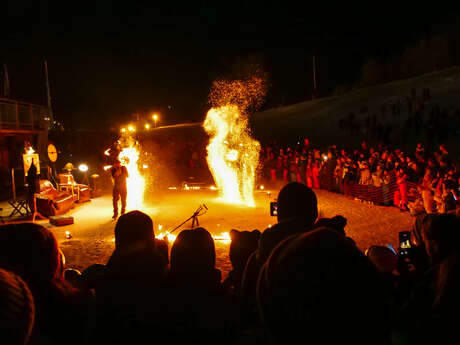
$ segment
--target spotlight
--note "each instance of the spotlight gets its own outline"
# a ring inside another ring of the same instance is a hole
[[[81,172],[87,172],[88,170],[88,166],[85,164],[80,164],[78,168]]]

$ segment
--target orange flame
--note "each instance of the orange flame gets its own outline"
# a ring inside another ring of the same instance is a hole
[[[130,209],[135,209],[140,210],[143,206],[143,200],[145,184],[145,180],[140,173],[138,168],[139,152],[136,141],[130,137],[126,137],[124,141],[124,146],[119,154],[118,158],[122,165],[126,166],[128,173],[129,177],[127,179],[127,207]]]
[[[174,243],[177,237],[176,235],[166,231],[167,232],[162,232],[154,237],[161,240],[165,238],[165,236],[170,244]],[[212,235],[213,239],[216,240],[220,241],[226,244],[228,244],[232,241],[228,232],[224,232],[218,235]]]
[[[210,141],[207,147],[207,162],[223,200],[227,202],[255,206],[253,192],[257,166],[259,161],[260,143],[250,136],[247,112],[252,107],[258,107],[261,103],[266,91],[265,80],[257,76],[243,80],[228,81],[224,80],[215,81],[208,100],[214,107],[208,111],[203,127],[210,136]]]
[[[208,113],[204,125],[205,130],[211,137],[207,150],[208,152],[207,161],[217,186],[220,191],[221,197],[226,202],[255,206],[253,194],[256,169],[258,164],[260,144],[249,136],[247,125],[247,117],[243,116],[235,105],[229,105],[216,108],[212,108]]]

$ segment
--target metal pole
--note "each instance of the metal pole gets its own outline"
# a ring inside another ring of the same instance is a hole
[[[47,61],[45,59],[44,63],[45,73],[46,84],[47,100],[47,104],[49,113],[50,121],[53,125],[54,122],[54,119],[53,112],[51,104],[51,98],[49,82],[48,75]]]

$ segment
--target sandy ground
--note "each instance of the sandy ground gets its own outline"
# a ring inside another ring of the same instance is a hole
[[[274,200],[278,191],[263,191],[256,193],[256,207],[236,206],[220,202],[215,192],[190,191],[188,192],[173,192],[154,197],[147,201],[142,210],[151,216],[154,222],[155,233],[159,234],[159,224],[163,230],[171,230],[191,216],[200,204],[205,203],[208,208],[207,213],[199,217],[199,224],[216,236],[231,229],[246,230],[258,229],[262,231],[270,225],[276,223],[276,218],[269,216],[269,202]],[[114,229],[115,223],[112,219],[111,195],[107,195],[90,200],[90,202],[78,205],[67,214],[74,216],[75,224],[56,228],[46,220],[38,222],[53,230],[59,241],[66,258],[66,267],[82,270],[93,263],[105,263],[114,248]],[[370,205],[319,189],[317,193],[321,217],[330,217],[339,214],[347,218],[348,222],[346,229],[347,234],[354,239],[362,250],[374,244],[391,244],[396,248],[398,244],[398,231],[411,229],[414,219],[406,213],[402,213],[396,208]],[[222,270],[222,276],[226,277],[231,268],[228,256],[229,245],[228,241],[216,240],[217,267]],[[177,230],[176,234],[191,225],[190,221]],[[66,239],[65,231],[71,232],[72,239]],[[4,214],[11,210],[4,208]]]

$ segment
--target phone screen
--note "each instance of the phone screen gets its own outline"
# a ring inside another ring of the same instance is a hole
[[[399,233],[399,247],[404,249],[411,248],[410,233],[409,231],[403,231]]]
[[[270,202],[270,215],[273,216],[277,216],[277,202]]]
[[[409,256],[410,248],[412,247],[410,238],[411,234],[410,231],[402,231],[400,232],[399,233],[399,245],[398,252],[399,256],[404,257],[405,257]]]

